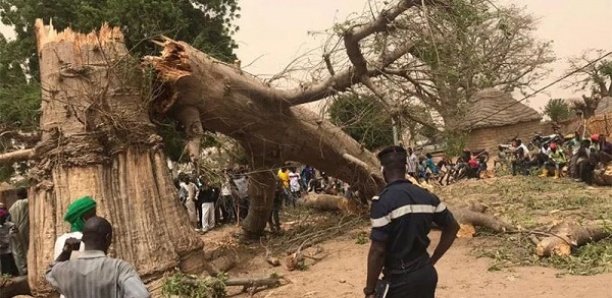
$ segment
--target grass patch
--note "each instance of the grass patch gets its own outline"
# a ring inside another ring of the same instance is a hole
[[[165,280],[162,289],[162,294],[165,297],[175,296],[189,298],[219,298],[226,297],[225,281],[227,277],[223,276],[219,278],[212,277],[200,278],[180,273],[176,273]]]
[[[452,206],[460,206],[474,200],[489,206],[487,213],[494,214],[515,227],[528,230],[535,229],[544,229],[562,221],[571,221],[587,224],[594,221],[612,222],[612,188],[591,187],[565,179],[557,180],[546,178],[516,176],[464,182],[438,189],[436,193]],[[553,257],[540,259],[535,253],[535,246],[526,234],[511,234],[497,235],[479,230],[479,237],[473,239],[474,254],[481,257],[487,257],[493,260],[490,270],[495,271],[517,266],[525,266],[536,265],[560,269],[562,274],[589,275],[607,272],[612,272],[612,238],[606,239],[577,248],[570,257]]]

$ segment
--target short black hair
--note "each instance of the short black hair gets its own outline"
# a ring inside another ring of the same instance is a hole
[[[82,231],[83,235],[82,240],[86,245],[88,249],[87,245],[93,245],[98,248],[104,246],[108,236],[112,236],[112,226],[109,221],[101,217],[95,216],[90,218],[86,221]]]
[[[380,161],[382,166],[389,168],[404,168],[406,164],[407,160],[407,151],[403,147],[399,146],[391,146],[384,149],[377,154],[377,156]]]
[[[20,199],[24,199],[28,197],[28,193],[27,188],[23,187],[22,187],[17,190],[17,197]]]

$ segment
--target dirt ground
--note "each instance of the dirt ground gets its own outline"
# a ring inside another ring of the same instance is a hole
[[[467,239],[457,239],[454,246],[437,265],[439,279],[437,297],[451,297],[455,298],[482,297],[574,297],[607,298],[612,297],[612,273],[589,276],[558,276],[559,270],[540,267],[521,267],[492,272],[487,270],[493,260],[486,258],[476,258],[470,253],[471,249]],[[289,282],[278,288],[257,293],[254,297],[330,297],[361,297],[364,285],[368,244],[360,245],[356,244],[354,239],[344,238],[325,242],[321,246],[329,255],[318,263],[309,266],[308,270],[288,272],[284,267],[271,268],[260,256],[242,264],[231,272],[232,276],[249,277],[262,277],[274,273],[282,274]],[[439,232],[432,232],[432,249],[438,240]],[[248,295],[240,294],[233,297],[248,297]]]
[[[439,277],[437,296],[457,298],[468,297],[567,297],[612,298],[611,241],[601,241],[596,245],[575,252],[567,263],[556,263],[549,260],[540,260],[534,255],[532,243],[515,235],[492,235],[485,232],[472,239],[460,238],[437,266]],[[318,244],[326,257],[317,263],[307,258],[306,270],[289,272],[283,267],[272,267],[265,262],[263,245],[282,253],[277,246],[294,245],[287,242],[296,237],[295,231],[325,230],[324,219],[335,219],[333,215],[313,211],[300,215],[303,210],[293,215],[285,214],[284,234],[265,241],[248,245],[248,250],[231,235],[239,232],[239,228],[226,226],[202,236],[210,251],[220,247],[225,251],[241,251],[238,263],[228,274],[233,278],[238,277],[261,278],[276,274],[284,277],[283,286],[255,293],[254,297],[264,298],[273,297],[361,297],[366,275],[366,259],[369,246],[367,221],[356,224],[336,237]],[[583,222],[612,219],[612,188],[589,187],[566,180],[540,179],[532,177],[504,177],[475,181],[468,181],[434,191],[449,205],[459,206],[470,201],[480,202],[490,207],[488,213],[499,217],[514,226],[524,229],[544,229],[564,220]],[[228,289],[231,297],[251,297],[234,287]],[[432,242],[430,249],[434,248],[439,238],[439,231],[433,231],[430,235]],[[275,255],[285,264],[284,255]],[[567,274],[571,271],[575,274],[591,274],[587,276]],[[295,239],[306,239],[303,233]]]

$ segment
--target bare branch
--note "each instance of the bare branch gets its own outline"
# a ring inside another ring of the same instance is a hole
[[[23,149],[6,153],[0,154],[0,165],[3,164],[12,164],[12,163],[26,160],[31,159],[35,156],[35,151],[32,147],[28,149]]]

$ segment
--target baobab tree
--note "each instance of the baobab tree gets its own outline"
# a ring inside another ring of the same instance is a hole
[[[288,160],[300,161],[314,166],[353,185],[362,199],[373,196],[383,184],[375,156],[339,128],[300,105],[319,100],[357,86],[368,89],[392,112],[393,102],[384,90],[383,82],[403,80],[408,83],[414,78],[409,75],[416,65],[435,70],[434,62],[418,56],[418,42],[405,39],[397,29],[409,30],[408,19],[423,12],[425,7],[452,13],[456,7],[441,0],[401,0],[387,6],[370,21],[339,27],[338,39],[349,62],[341,69],[326,55],[329,76],[291,89],[276,88],[243,71],[240,67],[217,60],[184,42],[162,37],[153,42],[162,47],[161,55],[144,57],[144,69],[129,56],[119,29],[105,26],[99,31],[85,35],[69,30],[58,32],[38,20],[36,28],[43,102],[40,124],[41,138],[36,147],[0,155],[0,162],[29,159],[38,161],[30,174],[37,183],[33,190],[31,248],[29,255],[29,279],[33,290],[43,293],[49,289],[42,280],[42,274],[50,260],[54,238],[68,227],[62,223],[62,214],[69,202],[81,195],[92,195],[99,201],[99,213],[109,218],[116,231],[113,248],[116,255],[134,264],[145,280],[152,280],[177,266],[186,271],[202,270],[202,244],[193,233],[181,212],[165,161],[161,140],[151,119],[152,115],[169,117],[181,122],[187,136],[190,156],[197,157],[202,134],[206,130],[218,132],[237,140],[243,147],[255,172],[251,176],[249,213],[243,227],[248,236],[259,236],[264,229],[272,207],[274,176],[269,170]],[[434,90],[414,84],[409,90],[416,95],[434,94]],[[367,46],[380,39],[385,40],[375,53]],[[432,75],[429,80],[444,85]]]

